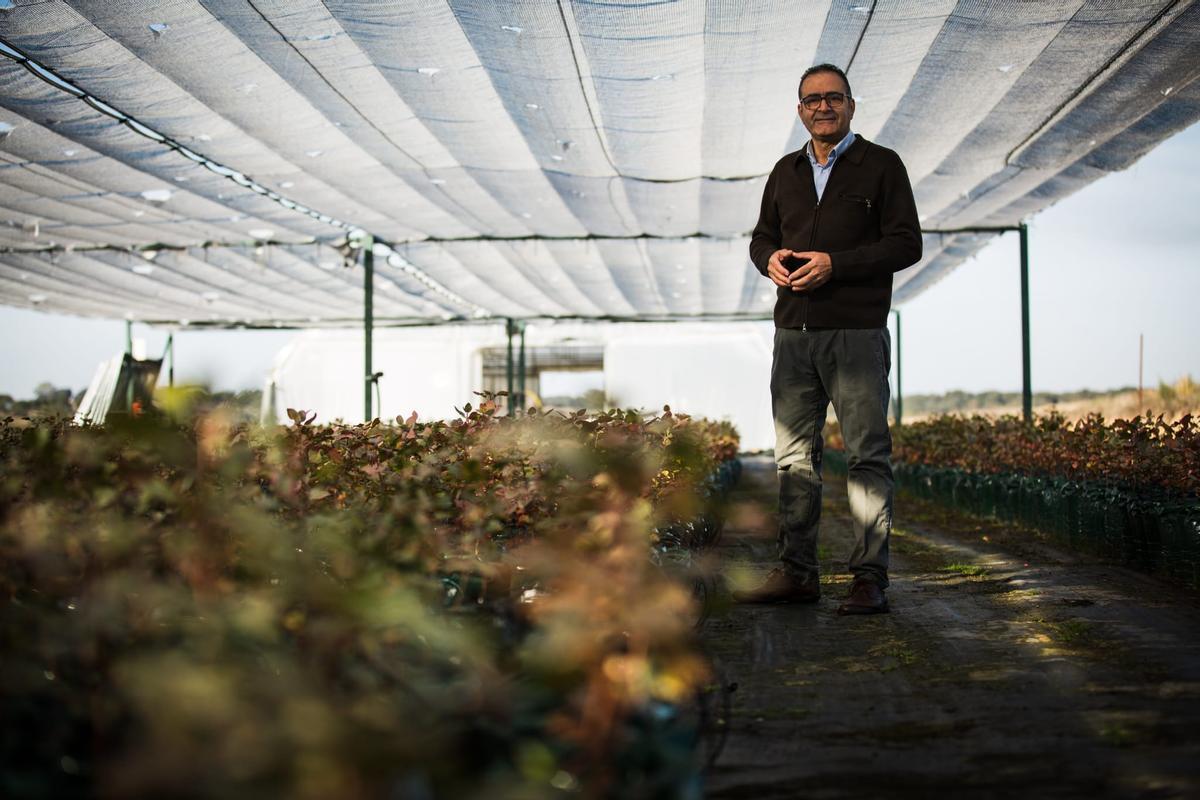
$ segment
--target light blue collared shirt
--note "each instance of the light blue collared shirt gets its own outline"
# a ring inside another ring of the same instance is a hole
[[[812,166],[814,182],[819,203],[822,198],[823,193],[833,166],[841,154],[852,145],[856,138],[855,134],[851,131],[833,148],[828,157],[826,164],[822,165],[817,160],[812,150],[811,141],[807,144],[805,150]]]

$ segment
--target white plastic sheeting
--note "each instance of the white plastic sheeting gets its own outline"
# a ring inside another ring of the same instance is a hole
[[[0,274],[0,302],[15,306],[158,322],[301,326],[352,324],[362,313],[361,270],[344,268],[332,245],[357,228],[394,245],[396,257],[379,259],[375,312],[382,321],[510,316],[653,318],[768,314],[772,288],[747,263],[746,248],[766,173],[781,155],[804,144],[805,134],[795,115],[795,82],[808,64],[828,60],[846,67],[858,102],[855,130],[900,152],[910,168],[924,227],[934,230],[1013,225],[1108,172],[1125,168],[1163,139],[1200,118],[1200,4],[1182,0],[1069,0],[1053,3],[971,0],[516,0],[251,0],[15,0],[0,13]],[[933,234],[923,263],[897,276],[895,301],[911,299],[987,242],[979,234]],[[155,243],[173,246],[150,261],[118,250]],[[270,242],[238,249],[201,243]]]
[[[715,337],[711,326],[684,324],[681,329],[662,334],[612,339],[605,348],[605,369],[606,391],[624,406],[654,409],[665,403],[695,416],[732,420],[740,435],[742,450],[772,449],[775,442],[769,388],[773,329],[765,324],[727,323]]]
[[[769,392],[772,329],[769,323],[726,323],[715,338],[711,326],[695,322],[589,324],[560,322],[552,325],[531,323],[526,328],[526,351],[546,346],[585,345],[603,348],[604,389],[620,406],[659,410],[664,403],[693,415],[733,421],[741,436],[743,450],[768,449],[774,444]],[[378,330],[374,338],[373,368],[381,372],[379,418],[407,417],[414,409],[422,419],[448,419],[482,387],[483,349],[504,347],[508,343],[502,326],[486,325]],[[264,393],[273,397],[277,420],[287,424],[286,408],[319,410],[321,420],[361,420],[363,403],[362,335],[360,331],[305,331],[279,353]]]

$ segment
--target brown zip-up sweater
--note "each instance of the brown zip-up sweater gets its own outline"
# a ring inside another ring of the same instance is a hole
[[[831,281],[806,294],[778,287],[774,316],[776,328],[883,328],[891,305],[892,274],[921,260],[922,240],[916,206],[906,170],[897,153],[858,137],[833,166],[820,203],[817,199],[810,161],[804,148],[783,157],[774,167],[765,186],[760,215],[750,243],[750,256],[757,269],[765,276],[770,255],[780,249],[829,252],[833,271]]]

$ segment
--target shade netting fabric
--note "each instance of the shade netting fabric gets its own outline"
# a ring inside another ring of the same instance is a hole
[[[1127,167],[1161,141],[1200,118],[1200,6],[1192,2],[773,1],[469,0],[171,0],[1,1],[0,25],[0,303],[148,321],[300,326],[348,323],[362,315],[361,274],[337,248],[351,231],[363,230],[380,241],[375,313],[383,320],[558,316],[644,318],[768,314],[774,292],[747,262],[746,247],[766,175],[777,159],[807,139],[795,113],[797,78],[812,62],[830,61],[846,68],[857,100],[856,132],[899,151],[908,165],[924,227],[931,231],[1016,224],[1106,173]],[[930,233],[923,263],[896,276],[896,302],[912,298],[985,245],[987,234]],[[161,244],[152,257],[121,251]]]

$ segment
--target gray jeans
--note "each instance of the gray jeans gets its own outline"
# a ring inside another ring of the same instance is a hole
[[[888,587],[888,539],[892,524],[894,484],[890,461],[891,440],[887,416],[889,401],[890,335],[887,329],[839,329],[807,331],[779,328],[775,333],[771,383],[772,406],[776,433],[775,455],[780,483],[779,506],[779,550],[784,569],[803,580],[818,579],[817,537],[821,510],[823,429],[831,400],[846,444],[849,504],[854,524],[855,544],[848,566],[856,578],[868,579]]]

